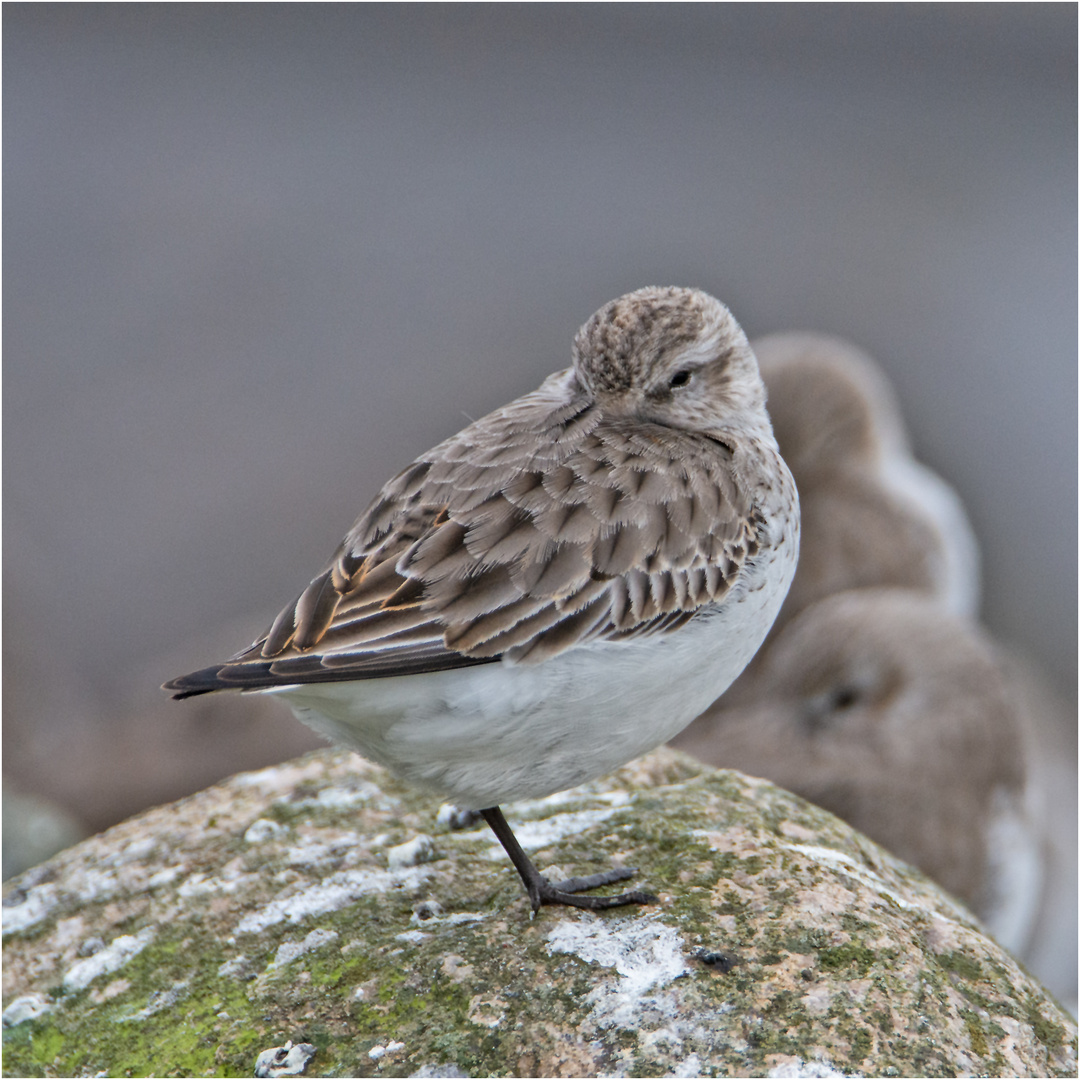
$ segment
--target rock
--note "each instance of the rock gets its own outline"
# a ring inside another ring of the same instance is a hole
[[[554,797],[504,808],[524,845],[552,876],[593,872],[614,860],[641,868],[635,883],[660,895],[658,906],[594,914],[548,907],[533,919],[518,879],[492,835],[482,828],[454,832],[437,823],[437,806],[349,753],[329,749],[272,769],[240,775],[183,801],[146,812],[61,854],[8,885],[4,898],[4,1000],[7,1075],[250,1074],[299,1047],[309,1075],[393,1076],[770,1074],[780,1076],[957,1074],[1076,1075],[1076,1024],[948,894],[824,811],[764,781],[705,767],[662,749],[606,779]],[[421,837],[415,859],[388,854]]]

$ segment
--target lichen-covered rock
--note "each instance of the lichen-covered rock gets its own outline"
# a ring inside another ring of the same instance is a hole
[[[4,1068],[6,1075],[252,1075],[260,1053],[308,1076],[637,1075],[1076,1075],[1076,1027],[1054,1001],[947,894],[830,815],[763,781],[704,767],[663,749],[602,782],[546,799],[505,808],[519,838],[549,876],[592,873],[614,859],[641,868],[635,884],[659,894],[657,906],[594,914],[549,907],[533,918],[516,874],[486,828],[450,831],[432,803],[349,753],[327,750],[276,768],[237,777],[181,802],[152,810],[61,854],[8,886],[4,900]]]

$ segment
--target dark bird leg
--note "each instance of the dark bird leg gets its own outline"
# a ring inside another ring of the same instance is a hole
[[[563,904],[591,910],[599,910],[631,904],[648,904],[658,902],[656,896],[640,891],[633,891],[613,896],[596,897],[580,896],[575,894],[632,877],[638,871],[628,868],[615,868],[598,874],[566,880],[554,885],[542,876],[520,846],[499,808],[493,807],[480,811],[511,859],[521,878],[535,913],[543,904]]]

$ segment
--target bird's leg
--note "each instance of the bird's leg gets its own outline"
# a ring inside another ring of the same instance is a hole
[[[657,897],[641,891],[633,891],[613,896],[598,897],[580,896],[575,894],[594,888],[630,878],[636,873],[636,869],[618,868],[586,877],[573,878],[554,885],[539,872],[520,846],[499,808],[493,807],[480,811],[506,851],[522,879],[534,912],[545,904],[564,904],[590,910],[601,910],[624,905],[657,903]]]

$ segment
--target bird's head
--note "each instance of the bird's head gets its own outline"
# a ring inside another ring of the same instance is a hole
[[[765,392],[755,357],[744,332],[724,305],[703,291],[676,287],[648,287],[622,296],[601,307],[579,330],[572,345],[575,377],[608,418],[621,416],[708,434],[722,431],[730,425],[757,426],[768,423],[765,411]]]

